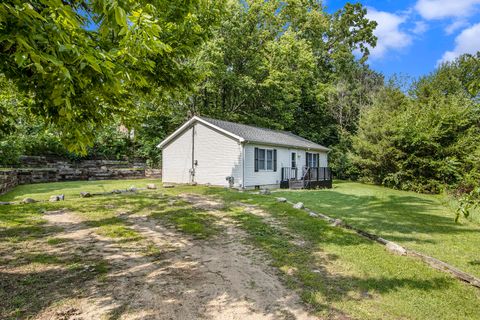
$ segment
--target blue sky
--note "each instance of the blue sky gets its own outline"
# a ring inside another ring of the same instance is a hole
[[[328,0],[324,2],[329,12],[336,11],[348,2],[359,2],[368,8],[368,17],[379,24],[375,33],[378,38],[377,46],[371,50],[372,55],[368,62],[372,68],[384,73],[387,77],[396,74],[416,77],[430,73],[442,61],[449,61],[463,53],[474,53],[480,50],[480,0],[386,0],[340,1]]]

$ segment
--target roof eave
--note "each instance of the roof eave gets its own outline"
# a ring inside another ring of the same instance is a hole
[[[187,128],[196,121],[204,124],[209,127],[210,127],[227,135],[237,140],[242,143],[246,140],[245,139],[232,133],[213,124],[197,116],[194,116],[175,131],[167,137],[160,143],[157,146],[157,148],[162,148],[166,145]]]
[[[304,149],[307,150],[329,152],[331,151],[331,149],[326,147],[321,146],[320,148],[307,147],[301,146],[289,145],[285,144],[271,143],[261,141],[257,141],[249,140],[248,141],[244,141],[244,143],[249,143],[262,145],[273,146],[283,147],[290,148]]]

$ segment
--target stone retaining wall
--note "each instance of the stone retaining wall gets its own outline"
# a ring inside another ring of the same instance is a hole
[[[86,160],[74,162],[63,159],[59,159],[44,157],[22,157],[22,163],[18,168],[6,169],[0,172],[0,194],[5,193],[17,185],[35,183],[83,180],[129,179],[150,177],[161,178],[161,170],[157,169],[147,169],[145,163],[141,162],[132,162],[112,160]]]
[[[18,185],[18,177],[15,171],[0,171],[0,194],[3,194],[7,192],[11,189]]]

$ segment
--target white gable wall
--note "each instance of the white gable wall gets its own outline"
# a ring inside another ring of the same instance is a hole
[[[291,148],[275,146],[269,146],[257,144],[245,144],[245,188],[252,188],[256,186],[263,186],[278,187],[281,180],[281,167],[291,167],[291,153],[295,151],[297,157],[296,162],[298,170],[298,174],[301,175],[303,166],[306,164],[306,150],[304,149]],[[255,172],[254,161],[255,161],[254,150],[256,148],[277,149],[277,171],[261,171]],[[314,153],[319,153],[319,167],[328,167],[327,152],[313,151],[308,151]]]
[[[162,178],[163,182],[172,183],[191,183],[190,171],[192,164],[192,128],[190,127],[179,135],[162,149]]]
[[[226,176],[234,176],[234,187],[241,187],[242,183],[242,144],[237,140],[232,138],[201,123],[195,123],[195,160],[199,161],[195,169],[195,181],[200,184],[209,184],[221,186],[229,186]]]

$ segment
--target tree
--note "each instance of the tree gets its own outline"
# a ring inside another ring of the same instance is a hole
[[[464,73],[464,63],[472,63],[469,57],[462,57],[453,63],[443,65],[433,73],[420,79],[412,85],[408,96],[398,86],[388,85],[375,96],[372,107],[362,111],[358,133],[354,139],[354,162],[360,170],[363,178],[379,184],[402,189],[437,193],[447,188],[455,189],[463,193],[475,190],[480,178],[478,160],[480,141],[480,110],[477,98],[478,93],[472,92],[469,85],[469,73]]]
[[[92,143],[95,130],[110,119],[112,114],[128,117],[135,109],[130,95],[139,90],[147,91],[159,87],[165,89],[180,86],[187,86],[191,81],[191,71],[183,62],[208,35],[208,27],[215,21],[221,8],[220,2],[204,0],[155,1],[65,0],[35,0],[26,2],[19,0],[5,0],[0,5],[0,72],[15,83],[21,91],[32,97],[32,103],[27,106],[31,112],[44,118],[61,132],[63,139],[70,148],[83,150]]]
[[[341,74],[364,69],[353,53],[357,49],[362,55],[361,62],[368,58],[368,45],[374,46],[376,39],[373,34],[376,23],[365,18],[366,10],[359,4],[349,4],[334,14],[328,14],[320,1],[294,0],[281,2],[256,0],[242,1],[227,1],[226,13],[218,27],[214,29],[213,36],[203,47],[195,63],[202,76],[193,93],[185,99],[177,101],[179,108],[184,110],[184,114],[198,114],[278,129],[289,130],[323,144],[332,144],[338,141],[338,127],[329,107],[330,96],[336,91],[336,84]]]

